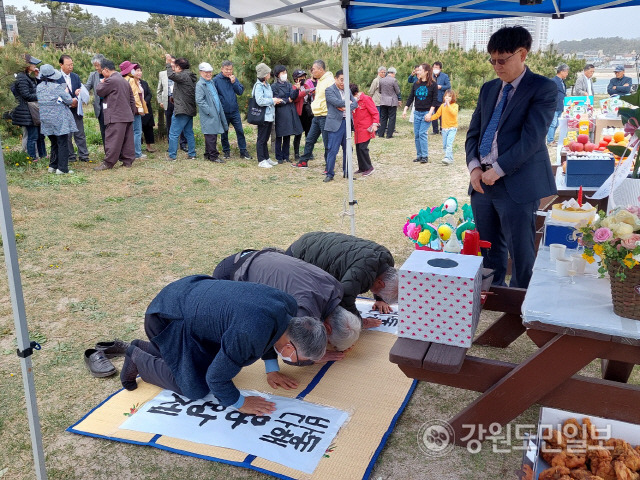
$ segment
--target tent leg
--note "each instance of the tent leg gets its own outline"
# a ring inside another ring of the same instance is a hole
[[[348,182],[349,214],[351,225],[351,235],[355,235],[355,210],[353,176],[353,164],[352,166],[353,157],[351,125],[351,119],[352,117],[349,103],[350,95],[349,62],[348,37],[342,36],[342,54],[344,78],[345,90],[346,133],[347,139],[347,150],[346,154],[347,162]]]
[[[2,235],[7,272],[18,347],[19,352],[29,351],[30,345],[18,259],[16,244],[11,212],[4,160],[1,143],[0,144],[0,227]],[[41,430],[36,398],[35,388],[31,357],[28,354],[20,359],[27,410],[36,475],[37,480],[45,480],[47,476],[45,465]]]

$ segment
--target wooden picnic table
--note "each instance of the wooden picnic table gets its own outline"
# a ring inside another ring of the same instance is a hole
[[[468,355],[465,349],[401,338],[397,340],[390,353],[390,359],[410,378],[481,392],[480,396],[449,421],[454,431],[456,444],[464,446],[460,439],[467,435],[466,442],[483,439],[479,428],[469,437],[470,425],[489,427],[492,423],[507,424],[531,406],[535,404],[640,424],[640,386],[626,384],[634,364],[640,364],[640,322],[619,317],[613,313],[608,282],[593,275],[577,276],[574,284],[557,276],[550,261],[548,248],[540,247],[528,290],[493,287],[483,309],[506,312],[473,343],[504,348],[525,332],[538,348],[533,354],[519,364],[494,360]],[[578,375],[580,370],[596,359],[602,359],[603,379]]]

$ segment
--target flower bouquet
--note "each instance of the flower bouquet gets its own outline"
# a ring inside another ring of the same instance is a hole
[[[623,317],[640,319],[640,261],[640,207],[634,206],[623,208],[617,208],[608,215],[600,211],[596,220],[590,224],[581,226],[576,229],[583,235],[579,242],[584,246],[583,256],[589,264],[597,260],[599,267],[598,271],[602,277],[605,272],[609,272],[612,293],[612,297],[615,313]]]

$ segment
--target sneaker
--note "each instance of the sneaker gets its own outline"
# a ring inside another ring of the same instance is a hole
[[[223,155],[225,159],[230,159],[230,152],[223,152]]]
[[[55,173],[56,171],[56,169],[52,167],[48,167],[48,173]]]
[[[240,153],[240,158],[243,159],[251,160],[254,158],[246,151]],[[225,156],[225,158],[229,158],[227,157]]]
[[[420,162],[421,163],[428,163],[428,158],[426,155],[425,157],[421,157]]]
[[[278,162],[276,162],[270,159],[266,159],[266,160],[270,165],[274,166],[278,164]]]
[[[365,177],[371,175],[374,171],[374,167],[372,167],[372,168],[362,173],[363,177]]]
[[[301,168],[307,168],[308,166],[306,161],[300,161],[291,165],[294,167]]]
[[[334,180],[334,178],[327,175],[323,181],[325,183],[330,182]]]
[[[258,167],[265,168],[274,168],[268,160],[264,160],[258,163]]]
[[[210,158],[209,160],[214,163],[226,163],[225,160],[222,159],[218,157],[213,157],[215,158]]]
[[[146,154],[141,154],[141,156],[139,157],[135,157],[138,159],[143,159],[148,158]]]
[[[57,175],[61,175],[72,174],[75,172],[72,170],[67,171],[69,172],[64,172],[58,169],[56,169],[55,174]]]
[[[354,175],[356,174],[360,174],[364,172],[365,171],[363,171],[359,169],[355,171],[354,174]]]
[[[196,156],[188,156],[188,160],[196,160]]]
[[[442,160],[442,164],[447,165],[451,165],[453,163],[453,159],[445,158]]]

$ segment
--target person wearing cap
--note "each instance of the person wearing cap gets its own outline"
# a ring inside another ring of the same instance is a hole
[[[224,60],[221,65],[221,72],[214,77],[213,80],[220,98],[228,124],[234,128],[236,134],[238,147],[240,151],[240,158],[250,160],[253,158],[248,151],[238,104],[237,97],[243,94],[244,87],[234,74],[233,63],[229,60]],[[228,138],[228,130],[221,135],[221,142],[225,160],[230,158],[231,147]]]
[[[23,70],[17,74],[15,82],[11,88],[13,94],[18,102],[18,106],[12,111],[12,124],[22,126],[26,131],[26,149],[29,156],[33,159],[46,157],[46,149],[44,141],[44,136],[40,134],[39,121],[35,122],[30,110],[36,105],[29,106],[29,103],[33,103],[37,102],[37,95],[36,90],[38,82],[37,76],[39,72],[37,66],[42,61],[26,53],[25,58],[26,64]]]
[[[569,73],[569,66],[562,62],[556,69],[557,75],[552,78],[557,87],[557,101],[555,113],[547,135],[547,146],[553,146],[557,145],[554,141],[555,133],[558,126],[558,120],[564,109],[564,99],[566,95],[566,86],[564,82]]]
[[[311,108],[311,93],[315,87],[306,86],[307,76],[306,71],[298,69],[293,72],[293,88],[300,91],[294,102],[295,107],[300,120],[303,131],[307,135],[310,129],[313,117],[313,114]],[[299,161],[300,155],[300,146],[302,134],[294,135],[294,140],[293,144],[294,150],[294,156],[296,163]]]
[[[267,82],[271,77],[271,68],[263,63],[259,63],[256,67],[257,80],[253,87],[252,94],[256,103],[260,106],[266,107],[264,122],[258,126],[256,145],[256,150],[258,161],[258,166],[262,168],[272,168],[276,163],[269,160],[269,152],[268,143],[273,123],[275,119],[275,106],[283,102],[281,98],[274,97],[271,85]]]
[[[392,67],[388,69],[388,76],[379,79],[379,127],[377,130],[377,136],[381,138],[385,136],[386,130],[386,138],[392,138],[395,128],[397,112],[397,108],[399,103],[400,89],[399,85],[396,79],[396,69]]]
[[[141,145],[142,139],[142,116],[148,113],[147,107],[140,82],[141,74],[141,70],[138,74],[139,65],[126,60],[119,65],[121,74],[127,81],[131,87],[136,107],[134,114],[133,129],[134,139],[135,159],[146,158],[142,153]]]
[[[59,175],[73,173],[68,167],[69,157],[69,148],[68,135],[77,131],[77,125],[69,107],[73,104],[73,99],[66,85],[58,82],[62,77],[61,73],[53,68],[51,64],[44,64],[40,70],[41,81],[36,88],[37,99],[40,109],[41,131],[43,135],[48,135],[51,142],[51,153],[48,171]]]
[[[626,69],[621,65],[617,65],[614,70],[615,77],[611,79],[607,88],[607,93],[612,96],[615,95],[629,95],[631,92],[632,79],[624,75]]]
[[[69,55],[63,54],[59,59],[60,69],[62,76],[58,81],[58,83],[64,84],[72,98],[71,110],[76,126],[76,130],[68,137],[69,149],[69,162],[76,162],[76,155],[73,144],[74,140],[78,150],[78,157],[80,161],[89,162],[89,152],[86,143],[83,120],[83,115],[78,114],[78,95],[82,85],[81,79],[77,74],[73,72],[74,66],[73,60]]]
[[[197,107],[195,99],[195,86],[198,80],[197,76],[190,69],[190,65],[188,60],[184,58],[177,58],[172,66],[172,55],[165,53],[165,67],[168,78],[174,82],[173,98],[174,102],[174,110],[169,137],[169,146],[167,160],[172,161],[176,161],[180,133],[184,133],[188,146],[188,159],[192,160],[196,158],[195,141],[193,130],[193,119],[197,114]]]
[[[300,94],[300,90],[294,89],[291,83],[287,79],[287,71],[285,66],[281,65],[275,65],[274,70],[275,80],[271,87],[274,96],[284,100],[275,107],[275,129],[276,135],[275,152],[277,163],[291,162],[290,157],[290,143],[291,135],[295,136],[300,135],[303,131],[299,116],[294,103]]]
[[[101,59],[101,73],[104,77],[94,91],[102,98],[105,127],[105,156],[103,162],[93,170],[99,171],[112,169],[120,159],[125,167],[131,167],[135,158],[135,154],[132,125],[134,120],[134,114],[137,110],[136,104],[131,87],[126,79],[116,71],[114,63],[107,59]]]
[[[217,149],[217,136],[224,133],[228,130],[228,126],[227,122],[218,92],[212,79],[213,75],[213,69],[211,65],[206,62],[199,63],[199,70],[200,78],[197,82],[195,92],[196,102],[199,108],[201,129],[205,139],[205,149],[204,158],[215,163],[226,163],[220,157],[220,153]]]

